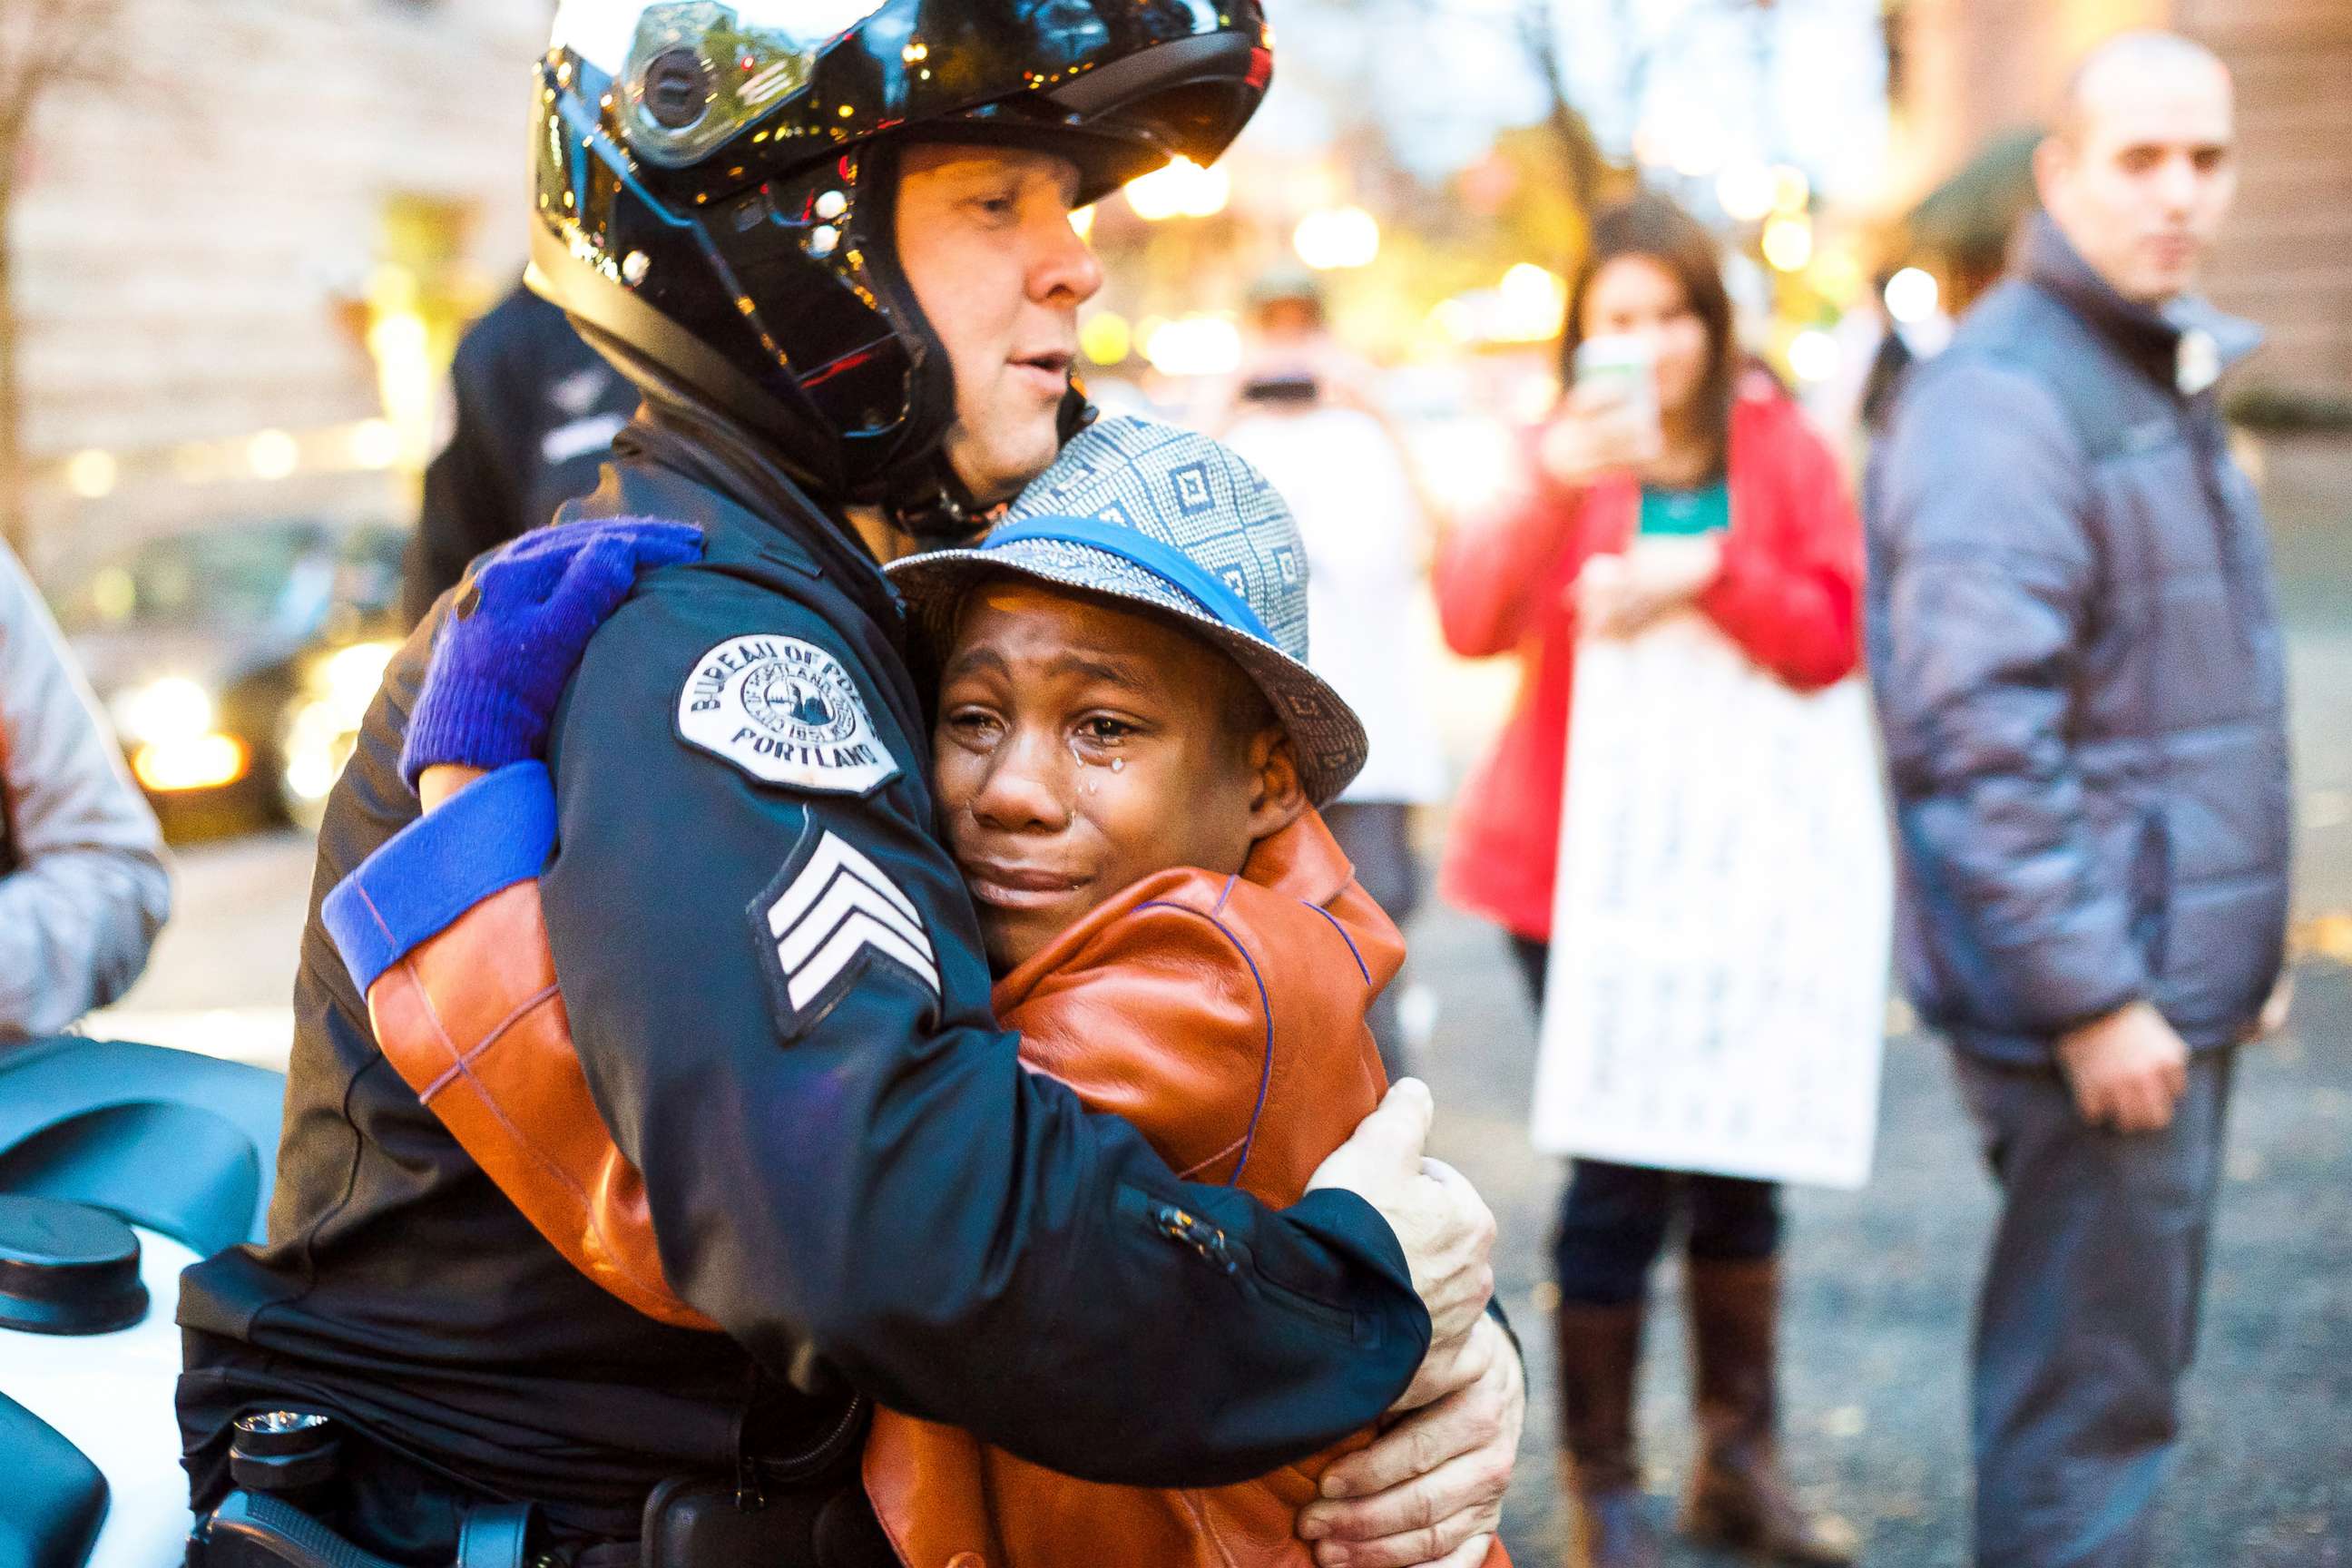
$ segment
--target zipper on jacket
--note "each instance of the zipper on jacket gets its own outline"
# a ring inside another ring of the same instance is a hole
[[[787,1488],[824,1478],[844,1457],[862,1446],[872,1406],[865,1394],[854,1391],[838,1416],[814,1443],[797,1452],[782,1456],[756,1452],[751,1440],[752,1419],[761,1377],[755,1370],[752,1387],[737,1423],[735,1500],[738,1510],[753,1512],[766,1506],[764,1484]]]

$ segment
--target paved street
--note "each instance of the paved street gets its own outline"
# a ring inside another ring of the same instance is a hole
[[[2199,1568],[2352,1568],[2352,531],[2284,527],[2280,552],[2294,638],[2303,847],[2298,909],[2309,944],[2290,1037],[2246,1056],[2240,1079],[2200,1363],[2189,1394],[2187,1441],[2165,1515],[2159,1562]],[[1890,1046],[1878,1176],[1863,1194],[1793,1194],[1786,1399],[1789,1465],[1803,1487],[1855,1520],[1879,1568],[1958,1568],[1966,1560],[1965,1353],[1969,1310],[1992,1201],[1937,1047],[1907,1037]],[[1440,1003],[1427,1068],[1442,1106],[1438,1146],[1486,1191],[1502,1218],[1502,1289],[1527,1342],[1535,1398],[1507,1535],[1522,1565],[1552,1563],[1557,1554],[1544,1251],[1558,1171],[1529,1152],[1524,1131],[1533,1030],[1496,936],[1456,913],[1434,909],[1413,931],[1415,972]],[[306,846],[287,833],[195,847],[182,856],[179,913],[148,977],[119,1013],[122,1034],[163,1035],[263,1058],[283,1049],[284,1011],[310,868]],[[1680,1329],[1670,1271],[1662,1271],[1642,1424],[1661,1520],[1688,1458]]]

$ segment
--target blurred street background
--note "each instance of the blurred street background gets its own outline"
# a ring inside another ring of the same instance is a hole
[[[2216,302],[2268,328],[2270,345],[2230,385],[2237,450],[2264,493],[2289,623],[2296,746],[2298,1002],[2287,1037],[2247,1054],[2238,1089],[2203,1339],[2159,1559],[2187,1564],[2352,1565],[2352,5],[2342,0],[1273,0],[1280,67],[1267,108],[1216,168],[1174,165],[1084,215],[1111,281],[1081,321],[1087,381],[1107,405],[1207,420],[1231,397],[1253,287],[1277,270],[1315,275],[1333,331],[1404,437],[1440,521],[1475,515],[1506,482],[1513,430],[1557,396],[1555,340],[1587,215],[1641,182],[1674,194],[1721,238],[1747,340],[1857,462],[1864,379],[1890,331],[1928,344],[1994,273],[2028,191],[2024,160],[2069,59],[2122,26],[2169,26],[2211,44],[2236,73],[2245,189],[2208,279]],[[143,981],[86,1029],[281,1065],[311,868],[309,827],[397,637],[400,559],[422,467],[442,440],[445,366],[463,326],[512,287],[525,247],[525,69],[545,39],[545,0],[0,0],[0,100],[33,111],[0,117],[0,531],[35,570],[177,845],[176,910]],[[1875,1180],[1859,1194],[1793,1193],[1785,1428],[1794,1479],[1862,1527],[1870,1563],[1929,1568],[1966,1562],[1966,1334],[1992,1199],[1939,1047],[1894,1019]],[[1439,1151],[1468,1172],[1502,1216],[1502,1289],[1529,1352],[1530,1419],[1506,1535],[1523,1565],[1555,1561],[1559,1520],[1543,1273],[1559,1167],[1528,1146],[1534,1026],[1498,933],[1431,900],[1414,921],[1411,1023],[1440,1104]],[[1509,703],[1512,672],[1444,656],[1425,605],[1419,626],[1450,780],[1459,781]],[[1659,1314],[1642,1415],[1660,1519],[1690,1456],[1675,1314]],[[1414,818],[1431,860],[1447,831],[1442,805]],[[46,55],[39,39],[70,33],[102,44]]]

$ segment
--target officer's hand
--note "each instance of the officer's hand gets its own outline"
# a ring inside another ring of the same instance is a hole
[[[1477,1326],[1445,1356],[1433,1350],[1429,1363],[1441,1363],[1449,1384],[1440,1396],[1386,1429],[1372,1444],[1333,1463],[1322,1480],[1324,1498],[1302,1510],[1298,1527],[1323,1568],[1391,1568],[1423,1564],[1469,1568],[1483,1560],[1498,1522],[1525,1416],[1526,1389],[1520,1359],[1498,1322],[1482,1314]]]
[[[1468,1182],[1452,1168],[1422,1154],[1434,1110],[1430,1091],[1419,1079],[1401,1079],[1349,1139],[1318,1166],[1307,1188],[1341,1187],[1355,1192],[1380,1212],[1395,1235],[1411,1268],[1412,1284],[1432,1318],[1432,1343],[1438,1346],[1467,1334],[1486,1308],[1494,1289],[1490,1256],[1496,1232],[1494,1216]]]
[[[2056,1058],[2072,1088],[2079,1113],[2087,1123],[2127,1133],[2160,1131],[2168,1125],[2187,1083],[2188,1047],[2162,1015],[2146,1002],[2136,1002],[2059,1037]]]
[[[698,557],[703,539],[699,528],[639,518],[552,526],[529,533],[477,562],[457,589],[454,609],[436,637],[431,663],[406,731],[401,770],[413,787],[424,768],[446,763],[492,769],[541,753],[557,704],[593,634],[626,596],[640,571]]]

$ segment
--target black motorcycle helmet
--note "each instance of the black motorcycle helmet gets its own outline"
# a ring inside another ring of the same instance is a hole
[[[940,451],[955,410],[952,370],[898,268],[892,212],[899,150],[915,142],[995,142],[1048,149],[1078,163],[1085,203],[1180,154],[1205,163],[1222,153],[1253,113],[1271,76],[1270,37],[1257,0],[563,0],[540,77],[531,283],[636,380],[684,391],[751,431],[831,501],[886,506],[901,528],[933,540],[971,532],[975,507]],[[1084,421],[1086,402],[1074,384],[1063,416],[1068,430]]]

